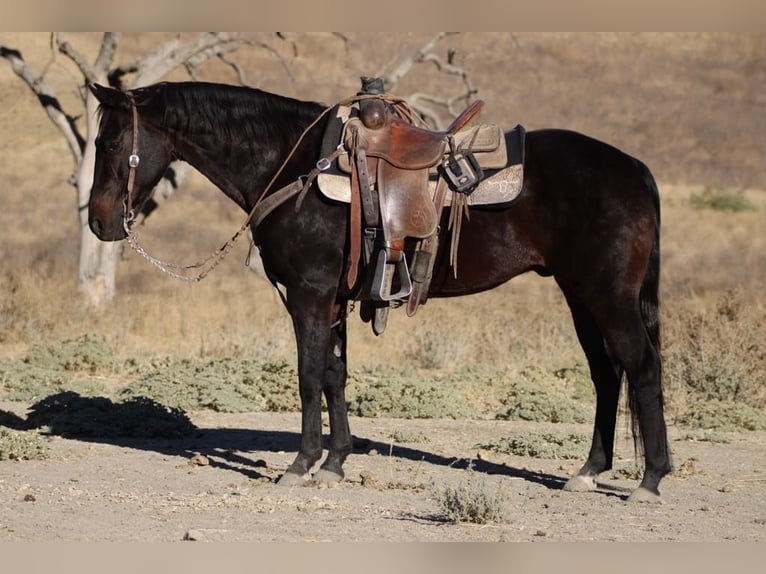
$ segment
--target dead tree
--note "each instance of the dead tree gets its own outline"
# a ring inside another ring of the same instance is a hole
[[[415,92],[408,95],[397,93],[397,95],[404,98],[432,127],[441,129],[462,111],[478,93],[471,79],[469,72],[455,63],[456,52],[448,47],[446,58],[439,56],[436,51],[437,45],[445,38],[457,34],[453,32],[439,32],[411,54],[404,54],[393,64],[387,67],[392,70],[379,73],[383,79],[387,91],[394,93],[399,82],[412,71],[415,66],[421,64],[432,64],[438,73],[459,78],[460,86],[454,94],[439,96],[424,92]]]
[[[227,57],[244,46],[254,46],[272,52],[282,63],[286,77],[291,78],[290,69],[270,40],[291,44],[295,57],[298,49],[297,38],[291,35],[277,33],[260,36],[223,33],[200,33],[189,40],[173,39],[138,61],[120,65],[115,64],[120,38],[119,34],[108,32],[103,34],[98,55],[91,64],[63,33],[52,33],[51,46],[74,63],[82,75],[82,81],[78,87],[82,105],[77,114],[68,113],[63,109],[55,92],[46,82],[45,75],[25,60],[19,50],[0,45],[0,54],[37,97],[47,114],[66,140],[74,166],[70,182],[76,187],[81,239],[77,279],[78,287],[90,304],[97,307],[113,299],[116,293],[115,274],[123,247],[123,242],[107,243],[99,241],[89,230],[87,208],[95,161],[95,140],[98,128],[97,101],[87,88],[89,83],[98,83],[124,89],[131,89],[158,82],[178,67],[183,67],[192,79],[196,79],[198,67],[210,58],[216,58],[233,69],[242,85],[247,83],[243,69]],[[446,98],[420,92],[407,95],[399,94],[434,127],[443,127],[444,121],[453,118],[476,93],[468,73],[454,63],[455,52],[448,49],[446,59],[436,54],[436,46],[452,33],[439,32],[413,53],[403,55],[391,64],[391,72],[381,72],[387,91],[394,93],[399,82],[419,65],[434,65],[438,74],[445,74],[459,78],[461,85],[456,95]],[[175,162],[166,176],[156,188],[150,201],[138,216],[138,224],[177,189],[191,169],[185,162]],[[258,271],[257,251],[250,260],[251,269]],[[346,45],[349,41],[344,35],[336,34]]]
[[[119,34],[107,32],[103,35],[98,55],[91,64],[63,33],[52,33],[51,46],[75,63],[83,78],[79,91],[83,108],[76,114],[68,113],[63,109],[55,92],[46,81],[45,76],[24,59],[20,51],[0,45],[0,55],[9,62],[13,70],[35,94],[51,120],[65,138],[75,167],[70,182],[77,188],[77,201],[81,231],[81,243],[78,270],[78,287],[91,305],[99,306],[115,297],[115,269],[123,247],[122,243],[102,243],[92,234],[88,226],[87,206],[93,175],[95,156],[95,140],[98,128],[97,101],[86,87],[91,82],[127,89],[143,86],[159,81],[176,68],[184,67],[193,78],[196,68],[210,58],[218,58],[236,69],[240,81],[244,80],[242,72],[237,66],[226,59],[227,55],[246,45],[257,45],[271,49],[268,44],[240,34],[216,33],[202,33],[185,42],[176,37],[142,59],[127,65],[115,66],[114,62],[119,45]],[[165,177],[154,192],[152,203],[144,208],[143,217],[158,204],[165,200],[181,183],[190,169],[186,163],[176,162],[172,167],[172,173]],[[82,116],[82,126],[78,125],[77,116]]]

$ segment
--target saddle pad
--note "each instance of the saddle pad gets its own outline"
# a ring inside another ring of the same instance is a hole
[[[507,151],[503,139],[504,135],[502,129],[495,124],[485,124],[459,130],[453,137],[455,149],[459,151],[470,148],[483,169],[500,169],[508,165]],[[407,169],[419,169],[437,163],[438,159],[444,152],[445,147],[443,142],[441,145],[433,145],[428,150],[436,155],[423,158],[422,165],[408,165],[402,161],[397,161],[386,154],[375,151],[371,148],[367,150],[367,155],[381,157],[399,167]],[[350,173],[351,169],[349,156],[345,154],[338,157],[337,166],[341,172]],[[416,133],[421,132],[428,136],[434,134],[408,125],[407,129]],[[377,133],[373,130],[366,130],[368,137]],[[397,124],[392,125],[392,131]],[[385,134],[385,129],[380,131]],[[434,173],[436,168],[432,167]]]
[[[523,183],[523,168],[525,129],[519,125],[506,136],[507,148],[507,156],[506,167],[497,171],[488,173],[478,186],[468,197],[468,206],[508,204],[520,194]],[[341,202],[350,203],[351,196],[350,177],[344,173],[332,169],[318,174],[317,181],[321,193],[330,199]],[[429,183],[429,189],[432,196],[435,192],[436,181],[432,179]],[[445,199],[446,205],[450,205],[452,194],[448,192]]]

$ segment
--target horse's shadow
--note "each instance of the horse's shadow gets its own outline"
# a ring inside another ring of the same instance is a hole
[[[49,434],[76,440],[103,443],[134,449],[157,452],[168,456],[185,458],[191,461],[197,455],[204,455],[206,463],[213,467],[236,471],[251,479],[273,479],[267,473],[264,460],[249,457],[242,453],[297,451],[300,441],[300,433],[279,430],[216,428],[198,429],[189,419],[185,412],[179,409],[171,409],[145,397],[138,397],[122,403],[116,403],[105,397],[84,397],[70,390],[47,397],[31,406],[26,419],[7,411],[0,411],[0,425],[19,430],[37,429]],[[470,469],[477,473],[514,477],[555,490],[561,489],[566,481],[562,477],[484,460],[445,456],[419,448],[354,436],[354,453],[365,454],[374,449],[395,458],[460,469]]]

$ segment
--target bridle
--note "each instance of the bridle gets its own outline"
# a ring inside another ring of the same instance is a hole
[[[133,96],[129,91],[126,94],[131,105],[132,115],[132,139],[131,154],[128,159],[129,170],[125,197],[124,202],[123,224],[125,232],[128,236],[132,233],[130,229],[135,220],[135,211],[133,210],[132,201],[133,189],[135,181],[136,169],[140,162],[140,158],[138,154],[138,116],[137,107]]]
[[[135,184],[136,170],[141,161],[138,152],[138,139],[139,135],[137,106],[132,92],[125,92],[131,107],[132,119],[132,138],[131,153],[128,159],[129,170],[125,197],[123,203],[123,225],[126,235],[126,240],[134,251],[163,272],[177,279],[189,282],[198,282],[208,275],[223,259],[232,248],[237,239],[245,232],[251,223],[256,227],[271,212],[292,197],[298,196],[295,209],[299,210],[305,196],[314,180],[320,172],[328,169],[334,160],[346,150],[340,145],[327,158],[320,158],[313,169],[308,174],[301,176],[295,181],[270,194],[271,188],[297,150],[307,133],[326,115],[336,106],[329,106],[305,128],[281,165],[258,198],[242,225],[229,240],[203,260],[189,265],[181,265],[164,262],[152,256],[139,244],[137,235],[131,228],[136,219],[136,215],[133,205],[133,189]],[[382,96],[357,95],[340,101],[337,105],[349,105],[359,100]],[[183,272],[201,268],[202,270],[191,276],[182,274]],[[399,98],[389,97],[391,102],[402,102]]]
[[[181,265],[164,262],[152,256],[139,244],[137,235],[131,228],[136,219],[136,215],[133,205],[133,191],[135,184],[136,170],[140,163],[138,152],[138,140],[139,136],[137,107],[133,94],[129,92],[125,92],[131,107],[132,121],[132,136],[131,153],[128,159],[129,170],[125,196],[123,202],[123,227],[126,234],[126,241],[134,251],[160,270],[174,278],[189,282],[198,282],[208,275],[223,259],[232,248],[234,244],[252,222],[256,225],[277,207],[292,197],[299,194],[296,210],[300,207],[303,198],[319,172],[327,168],[330,164],[343,150],[339,148],[328,158],[319,159],[317,167],[305,176],[273,193],[268,193],[306,135],[331,108],[328,108],[313,121],[303,132],[252,208],[242,225],[229,240],[203,260],[189,265]],[[182,274],[196,269],[203,269],[195,275]]]

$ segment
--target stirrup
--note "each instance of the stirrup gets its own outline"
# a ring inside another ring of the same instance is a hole
[[[400,260],[393,263],[387,262],[386,252],[385,247],[379,250],[374,276],[370,291],[370,295],[373,300],[384,301],[391,301],[403,299],[409,296],[412,291],[412,285],[406,260],[406,255],[402,253]],[[400,288],[398,292],[394,294],[390,294],[391,283],[394,273],[398,273]]]

